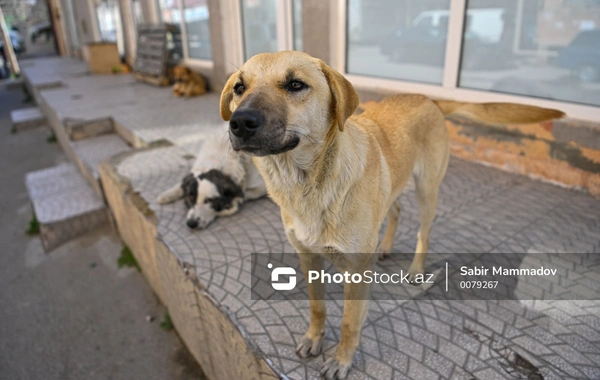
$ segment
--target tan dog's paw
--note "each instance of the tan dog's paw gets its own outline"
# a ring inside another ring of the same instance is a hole
[[[306,358],[312,356],[316,356],[320,354],[322,350],[323,342],[323,335],[319,336],[317,340],[309,337],[305,335],[297,346],[296,349],[296,353],[302,358]]]
[[[386,246],[382,243],[377,247],[376,251],[378,255],[379,260],[383,260],[390,255],[391,251],[391,247]]]
[[[423,266],[418,264],[416,264],[413,262],[409,268],[408,271],[410,275],[409,274],[409,279],[411,282],[414,281],[417,275],[423,275],[425,270]]]
[[[323,377],[328,380],[338,380],[345,379],[351,367],[352,363],[351,361],[347,363],[340,363],[336,358],[330,357],[324,364],[320,372]]]

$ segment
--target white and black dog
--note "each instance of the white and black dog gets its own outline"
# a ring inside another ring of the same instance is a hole
[[[205,228],[219,216],[226,216],[234,214],[242,203],[247,200],[257,199],[267,194],[264,181],[254,166],[250,157],[242,152],[236,152],[230,147],[227,124],[208,135],[189,174],[184,177],[180,184],[174,186],[159,195],[157,201],[161,204],[169,203],[183,198],[188,209],[186,225],[191,228]]]

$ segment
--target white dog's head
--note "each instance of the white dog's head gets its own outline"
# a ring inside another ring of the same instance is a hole
[[[208,227],[214,220],[218,216],[224,216],[234,214],[238,209],[239,205],[243,202],[244,194],[241,186],[234,181],[220,170],[213,169],[198,175],[190,173],[183,180],[181,186],[183,190],[185,203],[189,210],[187,214],[187,225],[191,228],[198,228],[202,229]]]

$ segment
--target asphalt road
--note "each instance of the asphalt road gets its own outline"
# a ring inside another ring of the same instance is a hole
[[[24,176],[27,172],[52,166],[66,159],[57,144],[46,142],[50,132],[45,128],[11,134],[10,110],[30,106],[22,103],[23,94],[20,90],[0,91],[0,380],[25,379],[63,380],[72,379],[162,379],[192,379],[203,378],[201,370],[182,343],[174,330],[166,331],[159,326],[165,311],[141,274],[134,269],[116,267],[122,244],[118,237],[107,227],[72,241],[48,254],[43,252],[39,238],[27,236],[25,231],[32,216],[32,212],[24,184]],[[155,317],[153,322],[146,322],[146,316]]]

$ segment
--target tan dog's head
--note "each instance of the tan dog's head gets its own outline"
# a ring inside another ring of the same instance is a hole
[[[263,156],[283,153],[294,149],[305,144],[321,144],[332,127],[343,131],[345,120],[353,114],[358,105],[358,96],[350,83],[340,74],[321,61],[305,53],[294,51],[259,54],[248,60],[238,72],[231,75],[224,88],[221,96],[220,111],[223,119],[230,122],[229,134],[234,151],[241,150],[256,156]]]
[[[175,82],[188,82],[191,78],[191,73],[190,69],[182,65],[177,65],[174,69],[173,73],[174,77]]]

